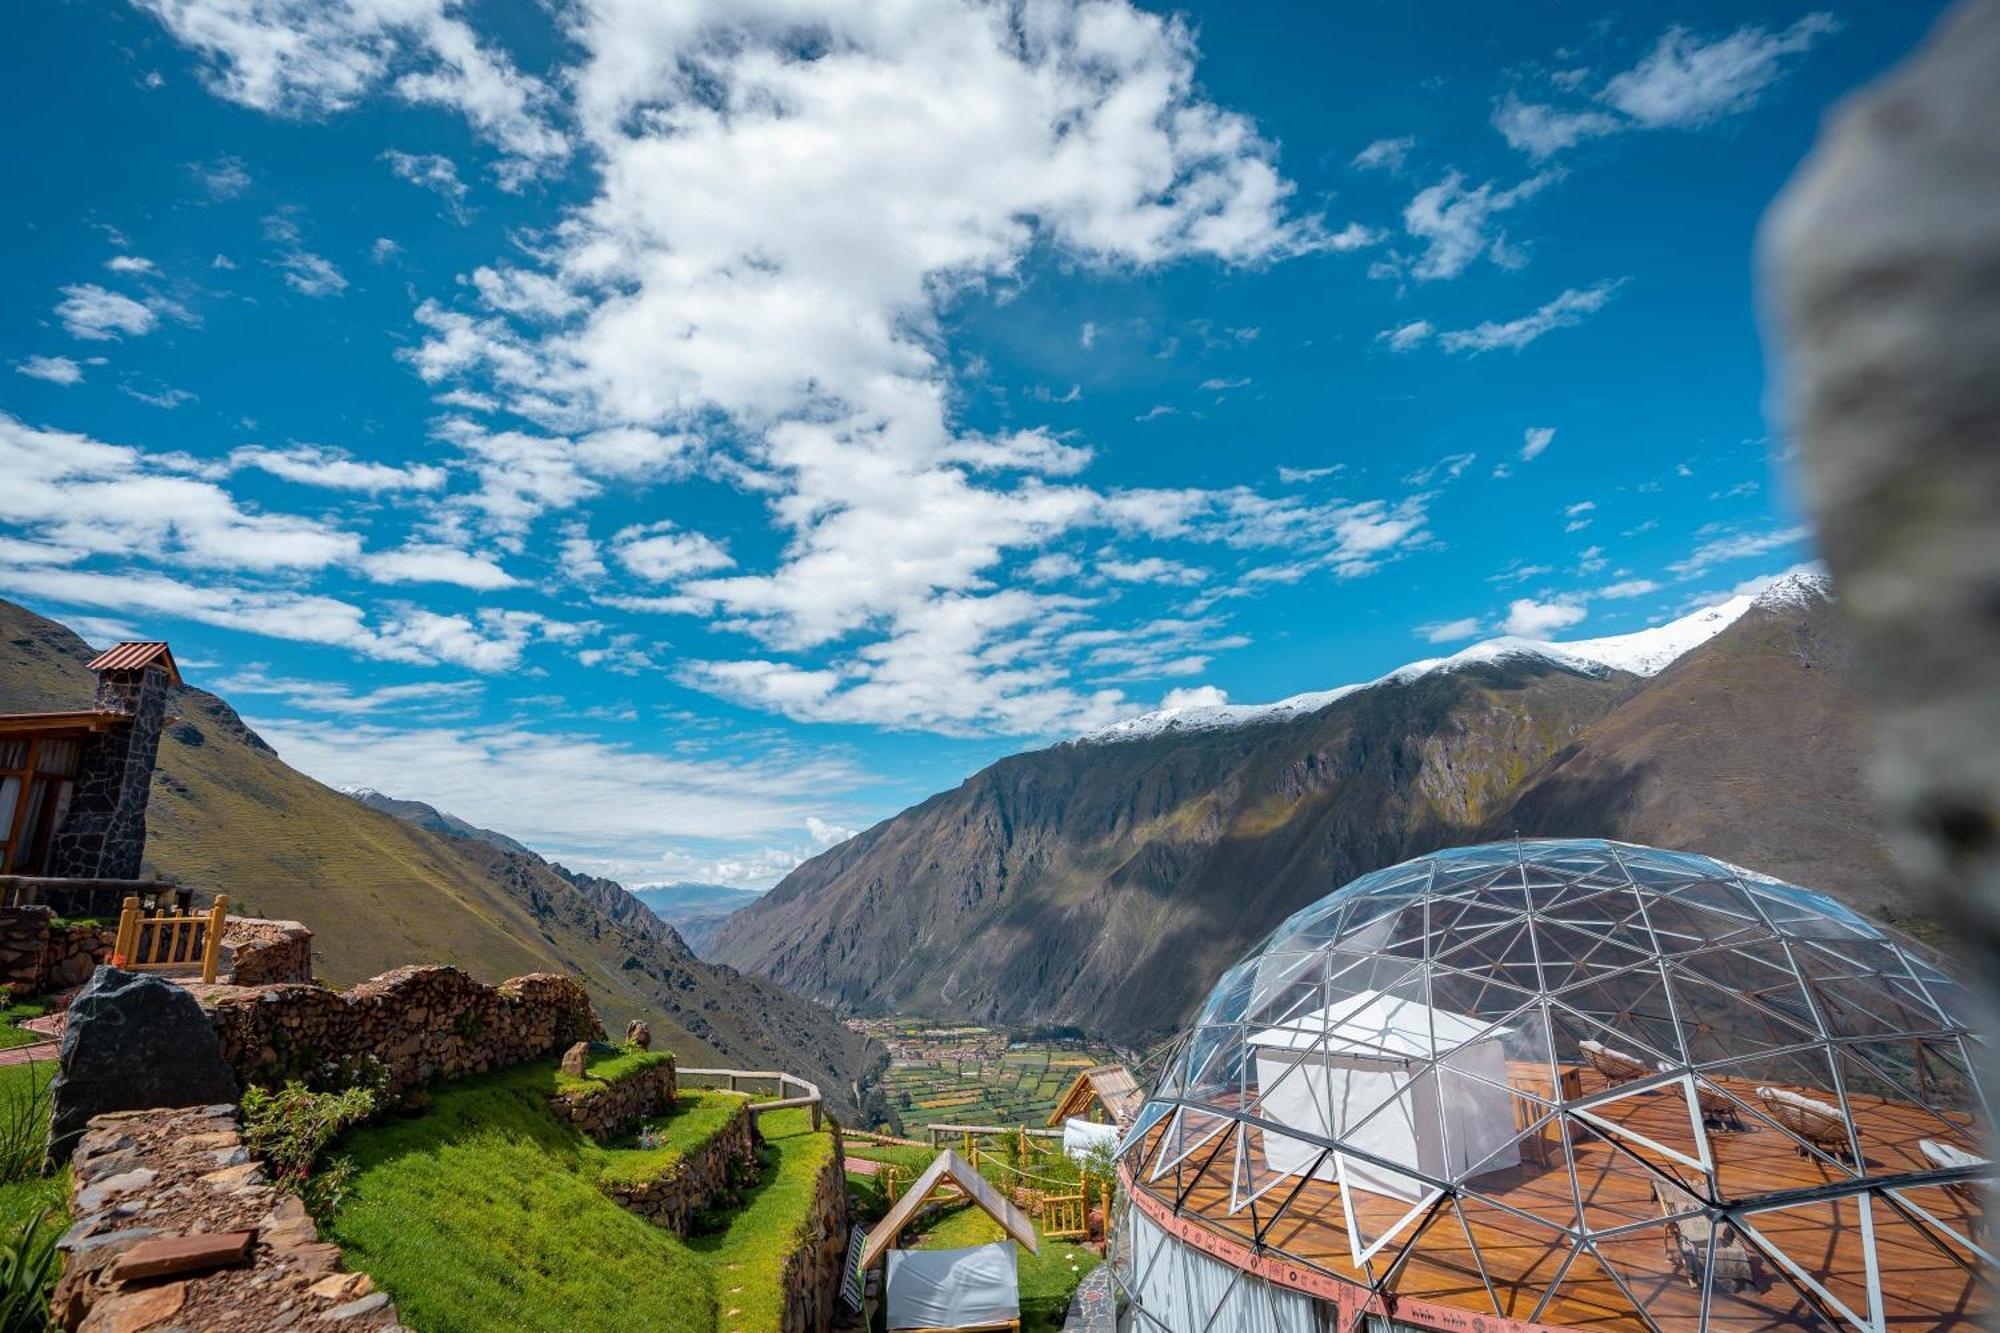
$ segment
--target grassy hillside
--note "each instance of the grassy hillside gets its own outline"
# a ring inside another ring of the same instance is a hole
[[[149,803],[148,869],[210,892],[225,892],[243,913],[302,920],[315,931],[316,970],[328,982],[342,986],[411,962],[448,962],[490,982],[532,971],[558,970],[581,976],[608,1025],[641,1016],[688,1061],[788,1068],[818,1082],[838,1107],[851,1104],[850,1083],[868,1063],[864,1043],[821,1008],[792,997],[773,984],[699,962],[672,936],[625,929],[591,900],[603,885],[578,888],[537,856],[427,829],[375,810],[292,769],[217,696],[192,688],[176,692]],[[87,646],[66,628],[0,600],[0,712],[85,707],[94,689]]]

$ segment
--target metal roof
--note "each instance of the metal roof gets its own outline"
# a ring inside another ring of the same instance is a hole
[[[88,665],[89,669],[100,672],[140,670],[155,664],[162,665],[175,685],[182,684],[182,679],[167,642],[125,642],[116,645],[97,656]]]

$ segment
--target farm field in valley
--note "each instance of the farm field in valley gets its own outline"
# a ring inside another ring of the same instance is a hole
[[[1016,1032],[1001,1027],[934,1023],[924,1019],[899,1018],[849,1020],[849,1026],[881,1042],[891,1053],[891,1065],[880,1080],[908,1135],[920,1136],[922,1127],[933,1123],[1040,1126],[1060,1095],[1082,1069],[1122,1058],[1111,1047],[1077,1036]]]

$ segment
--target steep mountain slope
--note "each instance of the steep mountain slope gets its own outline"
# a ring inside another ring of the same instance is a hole
[[[1863,910],[1906,907],[1860,777],[1867,743],[1848,653],[1829,602],[1809,587],[1790,585],[1769,595],[1701,649],[1678,660],[1525,783],[1504,817],[1488,824],[1487,833],[1550,836],[1607,832],[1621,839],[1699,851],[1832,893]]]
[[[713,956],[851,1009],[1073,1023],[1127,1039],[1175,1026],[1223,969],[1287,914],[1361,873],[1438,847],[1521,831],[1628,838],[1712,852],[1873,905],[1894,897],[1858,786],[1854,707],[1818,585],[1797,580],[1703,620],[1620,639],[1559,646],[1505,640],[1355,687],[1222,716],[1157,715],[1075,742],[1009,758],[800,867],[763,899],[723,923]]]
[[[300,919],[315,929],[316,969],[330,982],[344,985],[410,962],[450,962],[490,981],[537,970],[564,970],[584,978],[603,1017],[615,1027],[641,1016],[687,1061],[788,1068],[814,1079],[842,1106],[872,1057],[862,1042],[822,1007],[800,1000],[769,982],[703,963],[619,889],[640,930],[621,925],[593,900],[608,895],[572,883],[540,858],[486,841],[439,833],[377,811],[292,769],[219,697],[188,687],[173,697],[149,805],[148,869],[211,892],[226,892],[245,913]],[[91,650],[67,628],[0,599],[0,712],[80,707],[92,697]]]
[[[509,852],[527,852],[529,848],[502,833],[479,827],[424,802],[394,797],[373,788],[339,788],[343,793],[369,807],[432,831],[455,837],[477,839]]]

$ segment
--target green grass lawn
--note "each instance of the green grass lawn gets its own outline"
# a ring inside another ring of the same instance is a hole
[[[0,1007],[0,1050],[50,1040],[47,1035],[30,1031],[17,1025],[23,1020],[47,1015],[51,1006],[46,999],[27,999]]]
[[[26,1100],[44,1092],[57,1067],[53,1061],[32,1061],[0,1068],[0,1132],[25,1136],[22,1148],[29,1149],[46,1134],[46,1106],[28,1123]],[[53,1176],[44,1177],[32,1170],[12,1180],[0,1182],[0,1235],[12,1236],[37,1212],[47,1208],[58,1214],[58,1226],[66,1225],[69,1175],[67,1166]]]
[[[726,1120],[735,1103],[727,1092],[683,1092],[681,1111],[658,1122],[673,1146],[649,1151],[600,1146],[551,1115],[545,1105],[561,1076],[550,1062],[439,1086],[423,1114],[357,1130],[336,1150],[352,1156],[358,1170],[351,1194],[330,1227],[350,1266],[368,1273],[391,1294],[408,1323],[429,1333],[498,1329],[536,1330],[777,1328],[777,1275],[792,1229],[804,1218],[813,1174],[833,1148],[829,1134],[808,1134],[804,1112],[775,1112],[765,1120],[767,1171],[723,1232],[682,1240],[620,1209],[596,1188],[602,1173],[656,1170]],[[718,1324],[719,1313],[734,1307],[744,1314]]]

